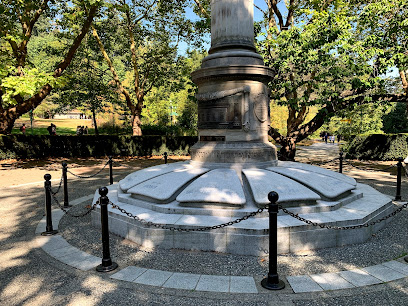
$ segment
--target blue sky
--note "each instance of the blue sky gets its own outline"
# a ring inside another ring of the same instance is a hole
[[[266,10],[267,8],[267,4],[266,6],[265,0],[254,0],[254,4],[261,8],[261,9]],[[256,8],[254,8],[254,20],[257,21],[261,20],[263,18],[263,14]],[[187,9],[187,17],[192,20],[197,20],[198,16],[194,13],[192,9],[188,8]],[[181,43],[180,45],[180,49],[179,54],[184,54],[187,48],[187,43]],[[286,8],[283,1],[277,6],[279,6],[283,14],[285,13],[286,9]],[[205,49],[206,47],[207,51],[210,47],[210,38],[209,36],[207,37],[203,37],[207,42]]]

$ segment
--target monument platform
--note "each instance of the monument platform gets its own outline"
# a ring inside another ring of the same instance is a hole
[[[319,227],[306,224],[280,211],[278,218],[278,253],[285,253],[339,246],[364,242],[373,234],[385,226],[386,221],[373,225],[368,224],[392,212],[393,206],[390,198],[366,185],[356,183],[354,179],[345,175],[307,164],[279,161],[276,165],[248,166],[239,165],[221,168],[217,165],[191,162],[183,162],[147,168],[130,174],[117,184],[109,187],[109,199],[127,212],[143,220],[162,225],[157,227],[148,227],[109,205],[109,228],[111,232],[145,246],[167,249],[179,249],[209,251],[246,255],[265,255],[268,251],[268,215],[266,211],[241,222],[221,228],[201,231],[184,232],[176,229],[195,229],[215,226],[233,221],[251,213],[268,203],[267,194],[271,191],[277,191],[280,197],[279,203],[290,211],[319,224],[334,226],[347,226],[367,224],[367,227],[345,230],[323,229]],[[92,213],[94,226],[100,223],[99,210]],[[162,229],[162,227],[173,227],[177,230]],[[94,204],[100,196],[95,193]]]

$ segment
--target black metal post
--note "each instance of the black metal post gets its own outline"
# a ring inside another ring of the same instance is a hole
[[[108,216],[108,211],[107,206],[109,203],[109,198],[107,197],[108,191],[107,187],[102,187],[99,189],[100,199],[99,199],[101,210],[101,216],[102,238],[103,256],[101,265],[96,266],[96,271],[101,272],[109,272],[114,270],[118,267],[117,263],[113,262],[110,256],[109,239]]]
[[[167,164],[168,155],[167,152],[164,152],[164,163]]]
[[[114,184],[113,183],[113,168],[112,164],[113,164],[112,156],[109,156],[109,171],[110,181],[110,185]]]
[[[408,261],[408,256],[405,256],[404,259],[407,263]]]
[[[66,208],[72,207],[69,205],[68,194],[68,190],[67,175],[68,167],[66,162],[64,162],[62,163],[63,171],[63,180],[64,198],[64,203],[63,207]]]
[[[279,194],[273,191],[268,194],[268,199],[270,203],[268,207],[269,217],[269,269],[268,276],[261,281],[261,285],[265,288],[271,290],[280,290],[285,288],[285,283],[281,280],[279,278],[277,271],[277,217],[279,208],[277,202],[279,198]]]
[[[343,153],[342,151],[338,154],[340,155],[339,158],[339,173],[343,173]]]
[[[51,176],[50,174],[46,174],[44,175],[45,183],[44,181],[45,192],[45,196],[46,216],[46,231],[41,233],[41,235],[45,236],[49,236],[54,235],[58,233],[58,231],[53,229],[52,221],[51,202]]]
[[[396,159],[398,160],[397,168],[397,184],[396,195],[395,200],[397,201],[401,200],[401,185],[402,169],[403,165],[402,164],[403,159],[404,158],[400,157]]]

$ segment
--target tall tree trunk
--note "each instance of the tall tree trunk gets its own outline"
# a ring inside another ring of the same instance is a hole
[[[4,111],[0,113],[0,134],[10,134],[17,118],[6,111]]]
[[[408,96],[408,86],[407,75],[408,71],[406,71],[400,70],[399,72],[402,83],[403,89],[406,96]],[[406,115],[408,119],[408,102],[406,105]]]
[[[141,112],[138,110],[137,110],[133,113],[132,114],[132,135],[135,136],[142,136],[141,121]]]
[[[281,147],[279,151],[279,159],[285,161],[293,161],[295,160],[296,150],[296,141],[294,138],[290,137],[283,137],[281,141],[280,142]]]
[[[99,133],[97,125],[96,116],[95,107],[92,107],[92,114],[94,127],[95,135],[99,135]]]

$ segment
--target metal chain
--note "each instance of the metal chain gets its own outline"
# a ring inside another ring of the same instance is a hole
[[[397,166],[395,163],[395,165],[391,165],[391,166],[380,170],[366,169],[359,167],[346,160],[344,160],[345,163],[357,169],[362,171],[375,172],[379,172],[389,170]]]
[[[80,218],[85,216],[89,214],[90,214],[91,211],[95,209],[98,204],[99,206],[99,200],[94,204],[85,212],[81,214],[77,215],[76,215],[69,213],[69,210],[68,210],[62,206],[54,194],[51,193],[55,203],[59,206],[59,208],[63,211],[69,216],[76,218]],[[50,188],[48,186],[49,191],[51,192]]]
[[[67,170],[67,172],[68,172],[74,176],[78,178],[92,178],[96,176],[102,172],[107,166],[109,163],[109,161],[107,161],[105,165],[104,165],[102,169],[101,169],[96,173],[92,175],[88,176],[83,176],[72,173],[70,170]]]
[[[56,192],[53,192],[51,188],[50,189],[51,194],[54,196],[59,192],[63,181],[63,175],[61,175],[61,179],[58,187]]]
[[[112,207],[127,215],[127,216],[136,220],[147,226],[151,226],[172,231],[185,232],[205,231],[209,230],[223,228],[235,224],[239,223],[252,217],[263,212],[267,207],[260,208],[256,211],[249,213],[249,214],[235,220],[225,223],[217,225],[198,228],[182,228],[178,227],[170,226],[163,224],[154,223],[150,221],[147,221],[136,216],[115,204],[111,202],[108,203],[113,206]]]
[[[357,229],[371,226],[381,222],[388,219],[389,218],[394,216],[398,213],[402,211],[404,209],[408,207],[408,203],[406,203],[388,215],[376,220],[369,223],[351,226],[342,226],[342,227],[326,225],[309,220],[299,216],[299,215],[289,211],[285,208],[284,208],[280,205],[279,204],[279,208],[281,208],[283,212],[289,215],[298,220],[313,226],[318,226],[321,228],[331,229],[338,230],[342,230]]]

